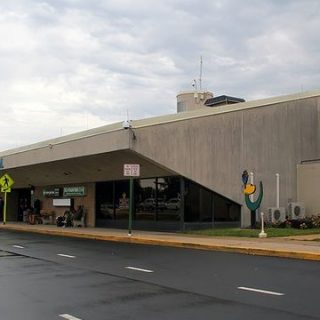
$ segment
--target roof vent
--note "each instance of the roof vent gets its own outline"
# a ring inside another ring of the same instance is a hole
[[[238,103],[243,102],[245,102],[245,100],[241,98],[238,98],[225,95],[223,95],[219,96],[210,98],[205,101],[204,105],[210,107],[215,107],[225,105]]]

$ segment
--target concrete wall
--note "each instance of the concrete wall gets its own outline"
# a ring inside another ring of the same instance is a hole
[[[320,97],[313,97],[299,100],[251,109],[219,114],[141,128],[135,130],[137,138],[133,147],[135,151],[239,203],[245,204],[242,192],[241,175],[244,169],[255,173],[256,181],[263,180],[265,193],[262,210],[275,205],[275,174],[279,173],[281,177],[280,182],[281,195],[280,200],[280,206],[286,206],[288,199],[297,200],[296,182],[297,184],[296,167],[302,160],[319,158],[319,117]],[[249,214],[248,210],[244,210],[242,225],[249,225]]]
[[[307,216],[310,216],[314,214],[320,215],[320,162],[316,163],[310,163],[302,164],[297,166],[297,197],[298,201],[304,202]]]

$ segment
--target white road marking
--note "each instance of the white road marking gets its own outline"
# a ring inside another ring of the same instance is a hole
[[[272,295],[281,296],[286,295],[283,293],[276,292],[264,290],[251,288],[245,287],[238,287],[238,289],[243,290],[255,292],[260,293]]]
[[[13,247],[21,249],[25,248],[25,247],[18,245],[13,245]]]
[[[152,270],[144,269],[133,267],[128,266],[128,267],[125,268],[128,269],[138,271],[150,273],[155,272]]]
[[[65,254],[57,254],[58,256],[70,258],[76,258],[76,256],[69,255]]]
[[[69,314],[63,314],[59,315],[60,317],[70,320],[80,320],[82,319],[73,316]]]

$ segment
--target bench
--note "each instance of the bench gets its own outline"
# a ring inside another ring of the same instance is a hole
[[[53,210],[52,212],[48,214],[44,212],[41,210],[40,212],[41,216],[37,218],[41,220],[42,224],[55,224],[55,213]]]

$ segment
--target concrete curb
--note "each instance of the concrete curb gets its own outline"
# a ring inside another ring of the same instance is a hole
[[[184,239],[162,239],[149,237],[138,235],[129,236],[117,235],[113,235],[94,233],[82,232],[78,228],[76,233],[71,230],[65,229],[50,230],[48,229],[39,229],[21,226],[1,225],[0,229],[33,233],[45,234],[57,236],[91,239],[96,240],[138,244],[185,248],[202,250],[226,252],[253,255],[287,258],[316,261],[320,261],[320,253],[309,251],[294,251],[283,249],[257,248],[253,246],[243,245],[225,245],[210,243],[205,243],[197,242],[197,238],[191,238],[187,241]]]

